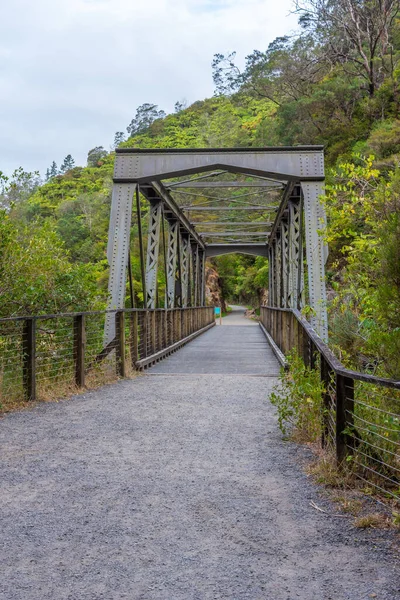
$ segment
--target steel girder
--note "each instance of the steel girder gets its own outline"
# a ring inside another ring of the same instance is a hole
[[[168,234],[167,259],[167,308],[175,308],[176,304],[176,272],[177,268],[178,246],[179,226],[178,222],[170,223]]]
[[[275,291],[276,295],[275,300],[277,307],[282,307],[282,249],[281,238],[277,236],[275,244]]]
[[[269,265],[269,292],[268,301],[270,306],[276,306],[275,293],[276,288],[275,281],[275,244],[271,244],[268,249]]]
[[[180,244],[181,275],[181,303],[183,308],[188,306],[189,300],[189,276],[190,268],[189,261],[190,249],[190,245],[189,236],[182,234],[181,233]]]
[[[119,182],[124,181],[140,182],[158,181],[187,174],[203,172],[218,168],[226,171],[246,173],[250,175],[259,175],[282,181],[291,181],[324,180],[323,146],[300,146],[296,147],[230,149],[168,149],[145,149],[125,148],[117,149],[114,176],[114,181]]]
[[[146,304],[147,308],[152,309],[156,308],[157,284],[158,263],[159,255],[160,240],[161,222],[163,214],[163,210],[162,201],[151,202],[149,214],[148,236],[148,240],[146,262]]]
[[[268,247],[266,243],[242,243],[215,243],[207,244],[205,250],[206,258],[211,257],[234,253],[246,254],[250,255],[268,257]]]
[[[289,203],[289,264],[288,290],[288,305],[290,308],[301,309],[303,305],[304,275],[304,269],[302,251],[303,244],[302,243],[302,204],[301,200],[297,201],[291,200]]]
[[[327,340],[328,334],[328,329],[326,305],[325,264],[327,257],[327,248],[320,233],[326,227],[326,217],[325,212],[319,200],[320,197],[323,193],[323,187],[321,182],[301,182],[304,200],[306,253],[308,270],[308,280],[309,302],[313,312],[311,319],[311,323],[314,328],[324,340]]]
[[[281,297],[280,306],[284,308],[288,308],[288,289],[289,267],[289,226],[287,220],[282,220],[281,225],[281,232],[280,236],[281,244]]]
[[[130,231],[132,207],[132,201],[137,185],[135,184],[122,183],[113,185],[108,239],[107,256],[110,268],[108,291],[108,308],[112,309],[124,307],[127,268],[130,245]],[[108,345],[115,337],[115,319],[113,313],[106,316],[104,345]]]

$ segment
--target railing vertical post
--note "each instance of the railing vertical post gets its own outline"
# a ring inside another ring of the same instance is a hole
[[[149,313],[148,309],[145,309],[143,317],[143,328],[144,350],[144,357],[147,358],[147,357],[150,353],[149,352]]]
[[[115,315],[116,323],[115,322],[116,336],[116,372],[120,377],[126,377],[125,347],[125,313],[122,311],[117,311]]]
[[[29,401],[36,401],[36,322],[35,318],[28,318],[24,320],[23,329],[22,351],[23,353],[23,384],[25,399]]]
[[[156,310],[154,309],[153,308],[150,314],[151,316],[151,349],[150,354],[154,354],[156,350]]]
[[[310,367],[311,369],[315,369],[317,360],[316,357],[316,348],[314,343],[310,340],[309,341],[309,351],[310,363]]]
[[[75,372],[75,382],[78,387],[85,387],[85,316],[81,314],[82,315],[77,315],[73,318],[74,340],[73,344]]]
[[[310,359],[309,350],[309,343],[310,343],[308,335],[305,329],[302,326],[302,342],[303,360],[306,367],[310,367],[310,362],[309,357]]]
[[[349,446],[351,441],[351,437],[346,431],[353,426],[354,399],[354,380],[348,377],[336,374],[336,453],[337,461],[339,465],[344,461],[349,452]]]
[[[320,355],[320,379],[323,384],[324,388],[322,395],[322,412],[321,419],[322,423],[321,442],[323,448],[327,448],[327,442],[329,434],[329,419],[330,397],[329,391],[330,379],[331,371],[327,362],[325,358],[321,352]]]
[[[178,321],[178,340],[179,342],[182,338],[182,320],[181,322],[182,309],[179,308],[178,311],[177,315]]]
[[[138,359],[138,314],[135,310],[134,312],[130,313],[130,319],[131,331],[130,342],[131,364],[133,369],[137,368],[136,367],[136,363]]]
[[[168,347],[169,343],[168,328],[168,309],[165,309],[163,312],[163,318],[164,338],[164,343],[165,347]]]

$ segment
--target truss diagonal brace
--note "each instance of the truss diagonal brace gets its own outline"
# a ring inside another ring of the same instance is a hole
[[[170,224],[168,234],[167,266],[167,308],[175,308],[176,274],[177,265],[178,245],[179,225],[178,221]]]
[[[162,201],[151,203],[149,214],[148,241],[146,263],[146,291],[147,301],[146,306],[150,309],[156,308],[157,277],[159,256],[160,236],[162,213]]]

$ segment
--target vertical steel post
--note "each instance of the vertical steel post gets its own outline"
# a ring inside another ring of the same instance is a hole
[[[199,306],[205,306],[205,283],[206,285],[205,278],[205,254],[204,250],[199,248],[199,254],[198,252],[199,260]]]
[[[275,306],[281,307],[282,297],[282,249],[281,240],[279,236],[275,242],[275,301]]]
[[[162,202],[152,202],[151,201],[149,215],[148,239],[146,265],[146,307],[152,309],[156,307],[157,284],[158,262],[159,257],[160,235],[162,212]]]
[[[282,220],[281,225],[281,235],[280,237],[281,241],[282,263],[281,267],[282,273],[281,296],[282,296],[281,305],[283,308],[287,308],[288,304],[288,288],[289,266],[289,229],[287,221]]]
[[[131,224],[132,202],[133,196],[137,188],[137,184],[113,184],[107,253],[107,256],[110,267],[108,290],[108,309],[124,308],[125,297],[126,275],[130,245],[130,230]],[[105,345],[109,344],[115,337],[115,320],[111,312],[106,316],[105,331]]]
[[[175,288],[176,280],[177,258],[178,242],[179,224],[177,221],[169,224],[167,259],[167,302],[168,308],[175,308]]]
[[[323,192],[322,182],[301,182],[304,198],[306,251],[308,270],[309,303],[315,314],[311,318],[311,324],[325,342],[327,341],[328,331],[325,280],[325,264],[327,256],[327,247],[325,246],[321,231],[325,228],[326,220],[325,212],[321,204],[319,199]]]
[[[182,234],[181,237],[180,251],[181,263],[181,291],[182,307],[187,307],[189,302],[189,255],[190,249],[189,236]]]

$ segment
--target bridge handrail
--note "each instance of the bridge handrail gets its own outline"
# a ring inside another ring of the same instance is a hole
[[[0,319],[0,410],[24,401],[31,401],[53,397],[67,396],[88,386],[93,387],[130,375],[135,371],[143,369],[167,356],[215,324],[214,307],[196,307],[147,309],[141,308],[129,308],[6,317]],[[104,326],[106,317],[114,314],[116,335],[111,342],[105,344]]]
[[[330,447],[335,453],[338,464],[343,465],[350,461],[357,477],[400,503],[400,474],[400,382],[390,379],[368,374],[346,368],[319,336],[300,312],[296,309],[262,306],[260,310],[261,322],[280,350],[285,355],[295,348],[307,367],[317,370],[323,387],[321,407],[321,439],[323,447]]]
[[[329,365],[337,374],[357,380],[367,382],[386,387],[400,390],[400,381],[375,376],[346,368],[334,354],[328,346],[320,337],[301,313],[301,312],[295,309],[280,308],[267,306],[261,307],[270,309],[268,310],[292,313],[296,319],[302,326],[317,349],[322,354]]]

